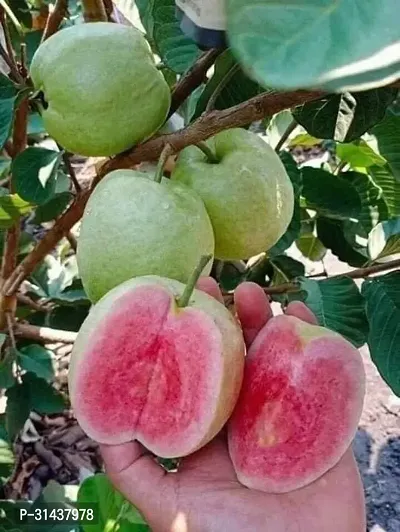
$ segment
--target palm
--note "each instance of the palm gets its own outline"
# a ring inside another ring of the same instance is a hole
[[[137,442],[116,446],[101,446],[109,476],[121,492],[141,510],[154,532],[255,532],[259,531],[276,532],[361,532],[365,530],[364,507],[361,482],[352,452],[349,450],[337,465],[317,481],[302,489],[286,494],[269,494],[245,488],[238,482],[229,455],[225,436],[221,435],[197,453],[183,459],[177,474],[167,474],[154,462]],[[254,286],[243,287],[235,303],[248,345],[272,314],[264,297]],[[307,321],[315,320],[305,307],[294,304],[287,311]],[[212,284],[205,283],[202,288],[216,297],[221,297]]]

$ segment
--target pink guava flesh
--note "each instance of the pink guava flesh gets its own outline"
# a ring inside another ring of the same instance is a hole
[[[302,339],[300,332],[302,322],[295,317],[279,316],[270,320],[258,337],[249,352],[240,396],[229,424],[229,450],[239,480],[248,487],[274,493],[287,492],[304,486],[315,480],[336,464],[348,447],[356,431],[362,408],[364,392],[364,371],[361,358],[358,352],[350,343],[338,336],[328,335]]]
[[[154,452],[165,457],[180,456],[192,451],[202,440],[215,414],[223,370],[221,351],[221,335],[213,320],[201,310],[190,308],[179,309],[168,291],[158,286],[142,286],[122,297],[93,332],[86,351],[80,360],[74,390],[74,408],[78,419],[91,436],[104,443],[118,443],[137,439]]]

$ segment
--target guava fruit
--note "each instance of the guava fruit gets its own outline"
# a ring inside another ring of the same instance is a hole
[[[202,201],[193,191],[181,184],[163,178],[161,183],[154,182],[149,174],[133,170],[117,170],[108,174],[96,187],[87,204],[82,220],[78,242],[77,257],[78,265],[83,285],[90,299],[94,302],[120,283],[133,277],[147,275],[159,275],[186,282],[202,255],[214,254],[214,238],[212,226]],[[211,268],[211,263],[204,269],[204,275],[208,275]]]
[[[362,360],[358,351],[346,340],[336,333],[319,326],[308,324],[293,316],[276,316],[268,321],[251,346],[247,357],[241,394],[228,425],[229,452],[239,481],[247,487],[273,493],[284,493],[300,488],[314,481],[335,465],[347,450],[356,432],[363,405],[365,378]]]
[[[35,89],[43,92],[44,108],[42,114],[45,126],[50,135],[67,150],[87,156],[110,156],[125,150],[149,137],[158,130],[165,120],[170,106],[170,90],[162,74],[156,68],[149,45],[139,30],[133,27],[104,22],[77,24],[59,31],[40,45],[33,57],[30,72]]]
[[[197,146],[191,146],[181,151],[171,178],[185,184],[197,192],[204,201],[214,229],[216,245],[215,256],[220,259],[227,260],[245,259],[268,250],[276,243],[286,230],[292,218],[294,203],[292,184],[280,159],[273,149],[255,134],[242,129],[235,128],[221,132],[209,140],[207,144],[214,154],[217,162],[211,162]]]
[[[187,307],[177,306],[177,299],[184,293],[185,285],[176,281],[155,276],[147,276],[126,281],[105,295],[91,310],[80,330],[73,349],[69,374],[69,391],[75,414],[83,430],[96,441],[107,444],[119,444],[136,439],[157,455],[168,458],[187,455],[204,445],[218,433],[229,417],[239,394],[243,373],[245,349],[241,330],[235,319],[223,305],[207,294],[194,289]]]

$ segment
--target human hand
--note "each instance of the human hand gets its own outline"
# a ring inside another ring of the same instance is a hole
[[[101,451],[105,462],[107,474],[118,490],[139,509],[154,532],[348,532],[364,532],[366,528],[363,491],[356,463],[350,448],[337,465],[313,483],[301,489],[285,494],[269,494],[246,488],[238,482],[229,455],[225,436],[223,431],[217,438],[194,454],[181,460],[178,473],[166,473],[137,441],[119,445],[101,445]],[[272,310],[262,289],[253,283],[242,283],[235,292],[235,304],[247,346],[251,344],[261,329],[272,316]],[[291,302],[285,312],[311,323],[316,323],[315,317],[305,305],[299,302]],[[222,301],[222,296],[215,281],[209,278],[199,280],[199,288]]]

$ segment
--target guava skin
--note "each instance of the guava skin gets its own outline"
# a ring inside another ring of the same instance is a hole
[[[87,156],[110,156],[121,152],[141,142],[157,131],[165,121],[170,105],[170,90],[162,74],[156,68],[148,43],[140,32],[135,28],[107,22],[81,24],[61,30],[42,43],[33,57],[30,72],[35,89],[42,91],[47,106],[42,113],[45,127],[51,136],[60,144],[69,151]]]
[[[151,175],[132,170],[116,170],[107,175],[96,187],[87,204],[82,221],[78,242],[77,259],[83,285],[89,298],[94,302],[114,287],[131,278],[144,275],[162,275],[186,283],[203,255],[214,254],[214,237],[211,223],[202,201],[195,193],[183,185],[164,178],[159,185],[151,179]],[[212,260],[202,273],[207,276],[211,269]]]
[[[224,306],[206,293],[194,290],[187,307],[178,307],[176,302],[186,286],[174,280],[153,276],[145,276],[129,280],[110,291],[93,307],[82,326],[74,345],[69,374],[69,391],[75,414],[83,430],[98,442],[112,444],[124,443],[136,439],[157,455],[165,457],[185,456],[203,446],[219,432],[231,414],[239,394],[243,376],[245,349],[242,331],[237,321]]]
[[[219,162],[213,164],[209,162],[203,152],[195,146],[190,146],[181,152],[171,178],[185,184],[197,192],[204,201],[214,229],[216,245],[215,257],[224,260],[234,260],[247,259],[271,248],[285,232],[292,218],[294,205],[293,187],[281,161],[272,148],[256,135],[243,129],[235,128],[217,134],[207,142]]]

